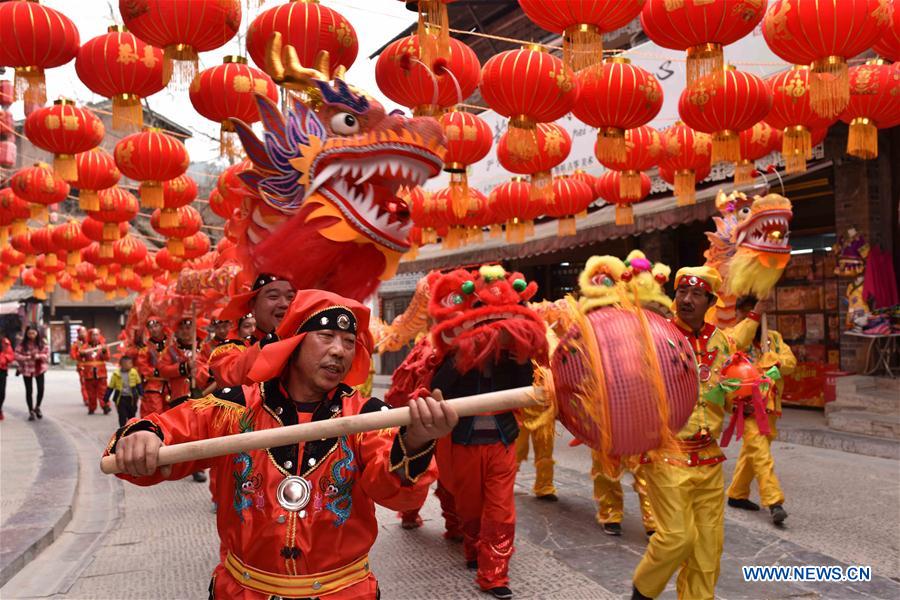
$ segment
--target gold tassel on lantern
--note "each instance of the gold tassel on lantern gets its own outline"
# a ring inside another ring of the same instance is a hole
[[[723,52],[721,44],[713,43],[708,43],[688,48],[687,52],[686,71],[686,80],[688,86],[709,74],[715,72],[722,72],[724,65]]]
[[[528,160],[533,158],[539,153],[539,147],[535,122],[523,114],[510,119],[508,126],[507,142],[510,153],[515,157],[521,160]]]
[[[524,233],[525,237],[530,237],[534,236],[534,222],[531,220],[527,220],[524,225]]]
[[[99,250],[99,256],[102,258],[110,258],[114,256],[113,247],[112,243],[104,241],[100,243]]]
[[[569,216],[558,219],[558,230],[557,237],[564,237],[576,235],[576,220],[574,216]]]
[[[49,215],[46,207],[42,205],[36,204],[32,204],[29,206],[30,216],[31,220],[39,221],[45,223],[49,222]]]
[[[0,227],[0,246],[4,246],[8,244],[9,240],[9,226]]]
[[[98,191],[86,189],[79,189],[79,208],[84,211],[96,211],[100,209]]]
[[[447,6],[443,0],[418,0],[418,15],[417,33],[419,44],[419,52],[421,61],[430,68],[438,57],[449,58],[449,35]]]
[[[108,265],[101,265],[97,267],[97,280],[103,280],[107,279],[108,275]]]
[[[54,156],[53,167],[55,173],[62,179],[67,182],[75,182],[78,178],[78,174],[77,163],[74,155],[66,154],[58,154]]]
[[[415,260],[418,256],[419,245],[412,244],[407,252],[403,256],[403,260]]]
[[[623,199],[636,200],[641,199],[641,186],[642,180],[640,172],[631,170],[621,172],[620,177],[620,194]]]
[[[674,175],[674,192],[678,206],[684,206],[696,204],[696,180],[694,171],[691,169],[677,170]]]
[[[141,182],[139,188],[142,207],[154,209],[159,208],[163,208],[164,204],[163,190],[162,183],[158,181],[148,181]]]
[[[170,254],[174,256],[180,257],[184,255],[184,246],[182,238],[168,238],[167,243],[167,248]]]
[[[46,267],[58,267],[58,256],[54,253],[50,253],[45,255],[46,261]]]
[[[162,208],[160,215],[160,226],[164,228],[180,227],[180,214],[177,209],[167,208]]]
[[[808,129],[803,126],[793,126],[785,129],[783,134],[782,153],[785,163],[785,172],[789,174],[800,173],[806,172],[806,161],[812,158],[812,152],[811,135]]]
[[[470,207],[471,198],[470,197],[465,166],[457,163],[451,163],[444,168],[450,175],[450,181],[449,183],[451,207],[454,215],[459,218],[465,216]]]
[[[503,236],[503,229],[502,224],[496,223],[490,225],[489,234],[491,238],[499,238]]]
[[[83,284],[83,291],[87,292],[91,292],[95,290],[96,286],[95,282],[88,282]]]
[[[176,44],[167,46],[164,50],[163,82],[175,90],[186,90],[198,72],[198,54],[192,47],[186,44]]]
[[[878,134],[876,126],[870,119],[858,117],[852,120],[849,127],[847,153],[852,156],[862,159],[868,160],[877,158],[878,154]]]
[[[119,222],[104,222],[102,230],[102,241],[109,242],[117,241],[120,237]]]
[[[45,79],[43,69],[39,67],[29,66],[15,68],[15,100],[23,99],[26,107],[26,115],[29,111],[29,105],[34,106],[43,106],[47,101]]]
[[[850,98],[849,75],[848,66],[843,57],[835,56],[830,56],[823,59],[814,61],[811,66],[809,81],[810,106],[820,116],[831,119],[836,117],[848,106]]]
[[[563,61],[576,72],[585,68],[602,62],[603,46],[602,34],[597,25],[583,23],[567,27],[563,32]]]
[[[554,198],[552,173],[549,171],[541,171],[532,174],[530,180],[530,196],[531,200],[542,200],[545,202],[552,202]]]
[[[748,160],[742,160],[735,165],[734,176],[734,184],[738,185],[752,183],[753,179],[753,172],[755,168],[755,163]]]
[[[623,129],[612,127],[606,127],[598,129],[597,140],[597,158],[602,162],[620,162],[624,160],[626,155],[625,133]]]
[[[242,152],[242,147],[240,144],[238,136],[233,125],[230,120],[221,121],[220,133],[219,156],[233,159],[240,156]]]
[[[122,274],[123,278],[128,279],[132,279],[134,276],[133,265],[123,265]]]
[[[143,110],[140,97],[136,95],[126,93],[113,96],[112,101],[112,129],[118,131],[140,131],[143,126]]]
[[[153,286],[153,279],[152,275],[143,275],[141,278],[141,283],[143,288],[147,289]]]
[[[46,273],[46,289],[49,293],[56,286],[57,282],[57,277],[55,273]]]
[[[633,207],[629,204],[617,204],[615,210],[615,221],[616,225],[631,225],[634,223],[633,212]]]
[[[736,163],[741,161],[739,136],[736,132],[729,130],[715,132],[712,136],[712,148],[711,153],[712,163],[723,162],[729,162]]]

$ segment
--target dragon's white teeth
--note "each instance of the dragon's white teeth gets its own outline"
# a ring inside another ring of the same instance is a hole
[[[361,185],[374,175],[378,170],[378,165],[374,163],[370,163],[361,168],[362,172],[362,177],[356,180],[356,185]]]

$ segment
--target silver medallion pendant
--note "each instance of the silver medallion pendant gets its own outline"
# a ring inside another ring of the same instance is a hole
[[[289,511],[296,512],[306,507],[311,498],[312,486],[310,482],[303,477],[291,475],[285,478],[279,485],[276,491],[276,497],[279,504],[285,509]]]

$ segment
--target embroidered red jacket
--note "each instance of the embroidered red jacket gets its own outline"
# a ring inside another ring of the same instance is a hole
[[[110,358],[108,348],[104,346],[93,346],[88,342],[84,342],[78,347],[79,359],[79,367],[83,378],[88,380],[97,379],[101,379],[106,380],[107,374],[106,363]]]
[[[192,387],[204,387],[208,376],[208,372],[200,368],[199,361],[195,363],[192,355],[195,349],[190,345],[184,345],[176,340],[172,340],[166,346],[161,355],[158,370],[160,375],[167,380],[170,396],[170,405],[180,402],[190,397]],[[192,363],[197,366],[193,378],[190,371]]]
[[[216,469],[217,526],[221,542],[222,561],[213,574],[213,597],[240,600],[260,600],[275,595],[285,597],[321,597],[331,600],[374,598],[377,586],[366,557],[377,536],[375,502],[395,511],[420,507],[436,474],[430,451],[407,462],[395,428],[226,456],[214,459],[174,465],[168,480],[177,480],[204,468]],[[264,384],[224,389],[202,399],[190,400],[164,413],[126,424],[111,440],[108,451],[113,451],[119,438],[139,430],[151,430],[170,444],[388,409],[381,400],[364,398],[352,388],[342,385],[321,403],[295,404],[276,380]],[[306,508],[296,512],[283,509],[276,496],[278,485],[289,475],[303,475],[312,485],[311,497]],[[164,479],[158,474],[142,478],[120,477],[139,485],[152,485]]]
[[[233,387],[253,383],[246,377],[258,357],[261,349],[260,340],[268,339],[265,333],[257,329],[253,336],[253,340],[246,341],[237,339],[232,339],[217,347],[211,354],[208,366],[209,372],[216,380],[220,387]]]
[[[135,365],[144,379],[144,392],[153,392],[165,395],[167,383],[165,378],[160,374],[159,369],[161,358],[167,344],[167,338],[158,339],[149,338],[146,345],[140,349]]]

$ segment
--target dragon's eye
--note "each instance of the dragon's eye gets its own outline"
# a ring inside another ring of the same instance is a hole
[[[351,135],[357,133],[360,127],[358,119],[354,114],[346,112],[342,112],[334,115],[330,120],[331,129],[335,134],[342,135]]]
[[[465,301],[464,297],[458,293],[451,293],[445,297],[441,302],[443,306],[450,308],[457,306],[464,303]]]
[[[748,217],[751,213],[751,208],[748,206],[746,206],[741,208],[738,212],[738,216],[743,219],[744,218]]]

